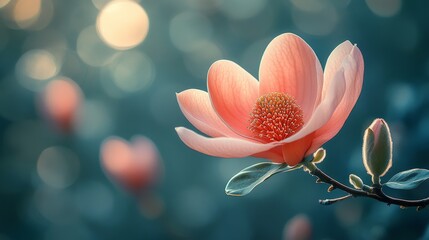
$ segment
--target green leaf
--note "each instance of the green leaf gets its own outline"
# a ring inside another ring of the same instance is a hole
[[[424,181],[428,179],[429,179],[429,170],[425,169],[411,169],[406,171],[405,171],[395,174],[385,185],[391,188],[396,189],[402,189],[406,190],[415,188],[419,185]]]
[[[303,166],[299,164],[294,167],[290,167],[286,164],[280,164],[268,162],[264,162],[253,165],[242,170],[237,174],[230,179],[225,188],[226,194],[232,196],[242,196],[246,195],[252,191],[255,187],[276,173],[292,171],[298,169]]]

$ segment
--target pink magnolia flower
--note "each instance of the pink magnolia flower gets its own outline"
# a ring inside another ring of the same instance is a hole
[[[112,180],[116,182],[122,187],[132,192],[137,193],[142,190],[145,190],[155,184],[160,174],[160,157],[157,149],[154,143],[148,138],[140,136],[137,136],[132,139],[130,143],[118,137],[110,137],[103,142],[100,151],[100,160],[105,172]]]
[[[80,88],[76,83],[69,79],[57,79],[59,80],[54,80],[47,85],[45,89],[42,93],[40,104],[41,109],[45,116],[58,128],[63,131],[68,132],[72,130],[75,117],[77,112],[81,105],[82,99],[82,93]]]
[[[324,73],[318,59],[309,45],[302,38],[287,32],[275,38],[267,47],[262,58],[259,71],[259,81],[235,63],[225,60],[216,61],[208,71],[208,93],[200,90],[190,89],[177,94],[178,103],[184,115],[196,128],[210,137],[203,136],[183,127],[177,127],[176,131],[183,142],[191,148],[200,152],[217,157],[234,158],[252,156],[270,159],[275,162],[295,165],[311,154],[338,133],[349,115],[359,96],[362,88],[364,65],[361,53],[357,46],[346,41],[335,48],[328,58]]]

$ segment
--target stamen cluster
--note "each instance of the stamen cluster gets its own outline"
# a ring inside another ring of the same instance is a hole
[[[254,136],[267,142],[280,141],[291,136],[301,129],[304,124],[303,117],[303,112],[301,108],[293,97],[285,93],[276,92],[272,92],[259,97],[250,115],[250,120],[249,130],[254,133]]]

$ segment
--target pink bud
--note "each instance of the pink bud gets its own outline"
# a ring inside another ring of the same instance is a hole
[[[374,184],[380,184],[380,177],[384,176],[391,167],[392,165],[392,140],[390,130],[387,123],[382,119],[379,118],[374,120],[372,124],[366,129],[364,136],[362,151],[364,165],[368,173],[372,176],[372,180]]]
[[[82,95],[81,91],[79,87],[76,83],[69,79],[57,79],[59,80],[54,80],[47,85],[45,89],[42,93],[41,100],[41,109],[48,119],[48,120],[53,122],[56,127],[63,131],[68,132],[73,129],[73,122],[77,111],[81,105]]]
[[[130,143],[118,137],[110,137],[102,143],[100,154],[101,162],[106,174],[114,181],[118,183],[122,187],[134,193],[136,193],[142,190],[146,190],[154,184],[159,176],[160,172],[160,159],[158,151],[156,147],[152,141],[145,137],[137,136],[132,139]]]
[[[307,216],[302,214],[299,214],[290,219],[287,223],[284,229],[284,235],[283,233],[284,240],[311,240],[312,230],[311,224]]]

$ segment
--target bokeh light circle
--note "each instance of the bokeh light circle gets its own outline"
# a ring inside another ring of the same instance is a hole
[[[10,3],[10,0],[0,0],[0,8],[2,8],[6,6]]]
[[[77,41],[76,46],[76,50],[81,60],[87,64],[91,66],[99,67],[109,63],[117,53],[112,49],[107,46],[99,37],[96,32],[95,26],[89,26],[80,32]]]
[[[212,25],[209,19],[203,15],[197,13],[191,12],[184,12],[177,15],[171,20],[170,25],[170,37],[175,47],[180,50],[184,52],[189,52],[199,48],[204,42],[210,40],[212,37]]]
[[[54,146],[46,149],[41,153],[37,162],[37,170],[38,174],[45,184],[54,188],[61,189],[65,188],[73,184],[77,178],[79,174],[80,166],[79,160],[75,153],[68,149],[63,147]]]
[[[133,48],[142,42],[147,35],[149,28],[149,19],[145,10],[137,2],[126,0],[120,0],[116,1],[113,1],[105,5],[98,15],[96,24],[98,33],[102,40],[111,47],[115,49],[121,50]]]
[[[112,97],[121,97],[133,93],[146,90],[151,86],[154,81],[156,74],[156,69],[155,65],[149,56],[139,51],[129,51],[118,54],[109,65],[102,69],[101,76],[101,83],[106,92]]]
[[[45,50],[41,49],[34,49],[27,52],[21,56],[17,63],[15,68],[18,81],[19,81],[22,86],[30,90],[37,91],[39,90],[47,84],[47,80],[52,78],[57,75],[60,69],[60,65],[51,53]]]
[[[6,22],[5,22],[8,27],[15,29],[38,30],[44,29],[50,22],[52,18],[54,10],[54,6],[51,0],[16,0],[12,1],[6,0],[0,0],[0,9],[4,10],[4,15]]]
[[[32,203],[37,210],[43,218],[49,221],[52,225],[59,226],[67,226],[69,227],[75,225],[79,222],[79,217],[78,212],[74,204],[73,199],[69,191],[65,191],[61,189],[56,189],[48,187],[42,185],[37,188],[32,199]],[[61,239],[68,239],[63,236]]]
[[[23,55],[23,63],[24,71],[28,76],[33,78],[36,80],[46,80],[54,76],[58,71],[58,69],[56,65],[55,60],[52,54],[46,51],[42,50],[32,50]]]
[[[40,0],[35,0],[29,1],[23,0],[19,0],[15,2],[15,3],[12,14],[14,19],[18,26],[25,28],[30,26],[35,22],[36,22],[40,15],[42,5],[42,1]]]
[[[366,0],[366,2],[370,10],[375,14],[381,17],[391,17],[397,14],[401,9],[402,5],[402,1],[400,0]]]
[[[151,60],[147,56],[140,52],[127,52],[127,53],[117,57],[112,63],[110,69],[112,74],[113,80],[117,87],[124,91],[129,92],[134,92],[147,87],[153,82],[155,74],[154,68],[155,69],[154,65]]]

